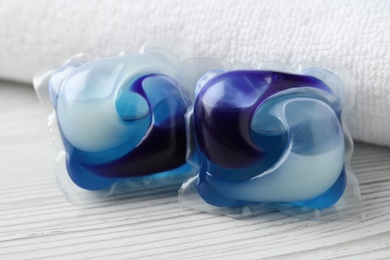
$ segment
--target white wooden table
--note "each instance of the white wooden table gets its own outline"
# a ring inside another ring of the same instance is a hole
[[[353,165],[361,185],[362,196],[367,220],[363,222],[331,222],[303,221],[277,212],[240,220],[182,209],[178,204],[175,191],[163,191],[157,195],[140,196],[80,206],[74,206],[66,202],[58,188],[53,173],[55,152],[46,126],[46,114],[36,97],[32,87],[13,83],[0,82],[0,259],[32,259],[36,258],[57,259],[121,259],[138,258],[147,259],[220,258],[225,257],[249,259],[269,258],[288,259],[312,259],[335,258],[362,259],[390,259],[390,149],[357,143],[353,160]]]

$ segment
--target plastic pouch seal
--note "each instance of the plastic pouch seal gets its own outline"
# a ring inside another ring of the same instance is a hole
[[[305,219],[327,220],[363,220],[364,216],[358,182],[350,164],[353,150],[353,142],[347,126],[348,115],[353,107],[355,96],[355,84],[352,76],[344,68],[322,64],[309,64],[299,63],[288,66],[275,62],[262,63],[256,68],[250,68],[242,64],[230,64],[222,60],[208,59],[193,59],[184,61],[181,81],[190,99],[187,114],[188,147],[187,158],[192,170],[191,176],[182,186],[179,192],[179,200],[182,205],[202,211],[239,218],[276,210]]]
[[[56,176],[60,188],[64,193],[68,201],[74,204],[84,204],[96,199],[100,200],[114,195],[143,190],[154,190],[160,188],[176,189],[188,176],[190,168],[186,161],[186,144],[185,115],[187,108],[179,83],[180,60],[168,51],[158,48],[148,48],[139,53],[127,54],[111,57],[96,58],[83,55],[76,55],[64,63],[47,68],[34,76],[34,86],[39,99],[48,111],[49,127],[57,151]]]

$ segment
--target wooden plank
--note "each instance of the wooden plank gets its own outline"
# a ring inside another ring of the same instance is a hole
[[[171,259],[193,258],[197,259],[229,257],[294,259],[331,258],[364,259],[376,259],[390,257],[390,148],[357,143],[352,162],[361,185],[361,189],[367,220],[363,222],[330,222],[304,221],[275,212],[240,220],[198,212],[181,208],[177,203],[177,191],[162,190],[155,195],[144,195],[136,193],[131,197],[79,206],[74,206],[66,202],[58,188],[53,173],[55,152],[46,125],[46,113],[38,101],[31,87],[8,82],[0,82],[0,259],[34,259],[38,258],[73,259],[103,258],[120,259],[126,258]]]

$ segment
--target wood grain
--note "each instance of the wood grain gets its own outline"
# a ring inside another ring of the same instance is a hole
[[[385,259],[390,257],[390,149],[361,143],[356,145],[352,163],[359,180],[366,213],[366,222],[331,222],[303,221],[275,212],[240,220],[198,212],[180,207],[177,203],[177,192],[161,188],[157,194],[151,195],[136,193],[128,198],[119,197],[114,200],[79,206],[74,206],[67,203],[58,188],[53,173],[55,154],[46,125],[46,113],[39,103],[31,87],[7,82],[0,82],[0,259],[119,259],[140,258],[144,259],[223,258],[235,258],[242,257],[246,259],[272,258],[283,259],[326,259],[330,258],[355,259]]]

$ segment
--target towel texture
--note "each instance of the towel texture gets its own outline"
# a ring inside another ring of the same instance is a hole
[[[30,82],[33,74],[45,66],[59,61],[81,52],[105,55],[118,53],[124,50],[135,50],[145,42],[155,39],[179,40],[194,46],[193,56],[223,58],[233,62],[242,62],[254,65],[261,61],[279,61],[287,63],[293,61],[323,61],[340,64],[350,70],[357,82],[357,99],[351,122],[352,135],[356,139],[382,145],[390,145],[390,31],[390,1],[354,1],[336,0],[326,2],[313,0],[253,1],[222,0],[216,1],[191,0],[187,1],[171,1],[153,0],[133,1],[117,0],[113,1],[37,0],[0,0],[0,78]]]

